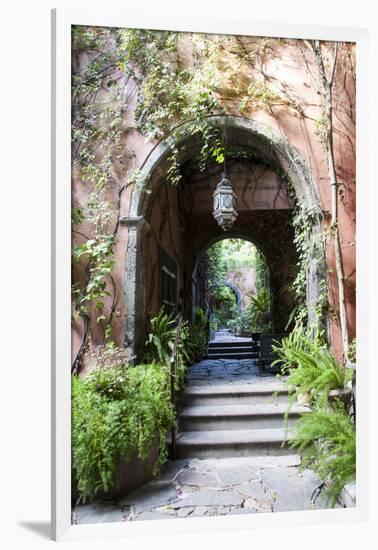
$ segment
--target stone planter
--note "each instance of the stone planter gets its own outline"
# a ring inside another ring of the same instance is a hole
[[[135,490],[154,478],[153,472],[159,451],[158,439],[157,436],[151,446],[150,451],[146,459],[139,458],[136,451],[130,459],[121,461],[118,466],[116,476],[116,480],[113,486],[107,491],[99,491],[95,496],[94,500],[115,500],[120,498]],[[78,495],[76,487],[73,484],[72,491],[72,501],[76,502]]]
[[[328,401],[330,412],[332,412],[332,407],[336,401],[341,402],[345,408],[347,412],[349,411],[352,403],[352,390],[349,386],[345,388],[340,388],[334,389],[329,391]]]
[[[311,400],[311,394],[308,392],[304,393],[299,393],[297,396],[297,401],[298,405],[303,406],[310,406]]]
[[[354,395],[355,399],[356,397],[356,363],[348,362],[346,365],[347,368],[352,370],[354,371],[354,375],[352,380],[351,385]]]

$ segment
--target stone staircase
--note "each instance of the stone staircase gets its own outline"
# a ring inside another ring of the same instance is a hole
[[[256,359],[257,355],[252,348],[252,339],[235,339],[235,341],[220,341],[216,340],[209,342],[206,359],[215,359],[213,360],[222,359]]]
[[[214,384],[200,385],[188,385],[184,393],[179,421],[179,430],[176,441],[177,458],[215,458],[249,456],[284,455],[293,454],[293,450],[289,445],[281,446],[285,436],[284,416],[288,403],[288,395],[283,383],[277,382],[275,378],[263,379],[256,377],[254,383],[247,383],[240,385],[224,385]],[[304,407],[293,405],[288,418],[289,428],[299,416],[308,410]],[[290,429],[286,437],[290,440]]]
[[[211,360],[224,359],[236,360],[251,359],[258,359],[258,353],[254,346],[252,338],[240,337],[233,335],[229,329],[223,329],[215,332],[215,338],[208,343],[207,353],[206,358]]]

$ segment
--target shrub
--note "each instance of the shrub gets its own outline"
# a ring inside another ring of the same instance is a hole
[[[215,314],[218,320],[218,327],[227,327],[230,320],[235,319],[238,315],[238,305],[236,296],[234,292],[229,287],[224,284],[220,284],[220,285],[213,289],[211,293],[211,300],[213,303],[214,314]]]
[[[267,332],[271,331],[270,298],[268,291],[263,287],[256,297],[252,297],[251,301],[243,310],[241,314],[240,327],[242,333],[263,332]]]
[[[302,456],[301,468],[311,467],[327,484],[326,494],[332,508],[336,503],[342,489],[346,484],[355,480],[356,458],[356,443],[354,423],[344,411],[342,406],[338,404],[332,414],[325,410],[315,410],[308,414],[303,415],[296,423],[295,437],[290,446],[297,447]]]
[[[278,358],[273,364],[279,364],[282,373],[288,373],[291,369],[299,366],[299,358],[297,354],[298,351],[309,351],[310,348],[308,342],[305,331],[302,327],[298,327],[289,334],[289,335],[282,339],[278,345],[273,345],[272,348]]]
[[[145,343],[146,349],[145,357],[147,361],[157,361],[165,364],[169,363],[176,332],[176,320],[173,314],[165,313],[163,307],[156,316],[150,319],[150,328],[147,339]]]
[[[347,356],[348,361],[351,363],[355,363],[356,361],[356,340],[357,339],[353,338],[348,347]]]
[[[72,384],[72,435],[73,469],[79,495],[79,500],[84,501],[94,498],[98,491],[108,491],[110,487],[117,484],[117,468],[120,461],[129,459],[136,454],[142,459],[147,457],[151,449],[152,442],[158,438],[159,454],[155,467],[156,474],[167,455],[166,433],[174,423],[174,412],[170,403],[168,368],[158,364],[129,367],[125,365],[96,369],[85,378],[73,377]]]
[[[326,493],[331,506],[334,506],[344,485],[355,478],[355,425],[348,415],[342,402],[337,399],[329,403],[330,390],[344,388],[352,378],[353,372],[339,364],[319,335],[314,335],[311,340],[303,328],[297,328],[278,345],[273,348],[279,358],[275,363],[280,363],[282,372],[289,374],[286,380],[291,396],[290,403],[285,415],[286,427],[291,404],[299,394],[309,393],[313,408],[296,422],[294,430],[294,439],[291,443],[302,455],[301,468],[311,467],[326,484]]]
[[[318,349],[315,345],[311,352],[301,351],[297,351],[298,368],[291,370],[287,382],[291,388],[296,394],[310,392],[314,399],[326,399],[331,389],[344,388],[353,376],[353,372],[339,364],[328,349]]]
[[[191,359],[194,362],[200,360],[203,356],[205,351],[207,334],[206,333],[206,315],[204,311],[200,306],[196,306],[194,314],[194,319],[193,323],[189,326],[189,337],[188,344],[190,345]]]
[[[157,316],[150,318],[150,331],[145,343],[146,349],[145,358],[146,362],[154,362],[163,364],[167,366],[170,364],[170,359],[174,344],[176,334],[177,318],[172,314],[165,313],[162,307]],[[186,366],[190,361],[190,355],[192,351],[190,340],[190,334],[188,322],[183,321],[181,327],[180,336],[177,349],[176,377],[176,388],[179,389],[182,385],[184,381],[186,370]]]
[[[330,390],[335,389],[344,388],[352,378],[353,372],[349,369],[347,369],[336,360],[329,349],[324,344],[313,342],[305,336],[303,331],[293,333],[282,341],[281,345],[273,347],[279,358],[277,361],[282,365],[281,369],[288,374],[286,383],[293,398],[300,394],[310,393],[313,401],[320,400],[324,403],[327,400]]]

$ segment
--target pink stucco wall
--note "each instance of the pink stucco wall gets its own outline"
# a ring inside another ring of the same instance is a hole
[[[290,106],[283,104],[273,105],[270,110],[256,106],[242,113],[244,117],[259,121],[283,134],[298,151],[310,168],[311,174],[319,193],[323,210],[330,211],[330,189],[325,148],[318,135],[318,122],[321,116],[320,97],[314,82],[315,67],[310,57],[305,61],[295,41],[273,41],[271,54],[266,58],[264,69],[274,87],[276,82],[282,82],[289,96],[301,105],[303,116],[299,116]],[[351,65],[354,61],[354,50],[352,46],[341,45],[334,89],[334,144],[340,200],[339,221],[344,268],[347,281],[347,311],[350,336],[355,335],[355,105],[355,83]],[[146,139],[137,128],[130,128],[133,124],[133,112],[137,97],[135,93],[130,99],[126,115],[131,125],[123,138],[124,165],[114,166],[113,182],[108,189],[109,200],[116,206],[119,187],[126,185],[126,189],[122,196],[119,213],[115,210],[114,225],[118,215],[128,216],[132,186],[127,184],[132,170],[142,166],[156,142]],[[124,334],[124,281],[128,235],[127,226],[119,225],[115,250],[116,266],[113,273],[115,313],[112,324],[114,338],[119,345],[123,344]],[[166,189],[166,197],[160,195],[151,208],[150,225],[158,228],[162,214],[161,205],[168,202],[170,206],[168,215],[170,222],[159,238],[169,253],[181,260],[185,252],[180,233],[180,220],[176,209],[177,189]],[[330,304],[337,309],[337,282],[335,274],[332,241],[327,239],[327,255],[329,272]],[[74,169],[72,193],[74,206],[84,206],[88,195],[88,185],[81,181]],[[151,260],[151,308],[156,300],[156,279],[154,248],[156,237],[152,232],[149,237]],[[227,114],[240,116],[240,97],[222,97],[221,91],[218,98]],[[332,343],[336,353],[340,353],[341,346],[339,326],[331,314]],[[81,321],[73,317],[73,356],[78,347],[82,330]],[[102,343],[102,327],[91,319],[91,336],[94,342]],[[260,69],[250,67],[243,72],[241,68],[241,79],[248,79]],[[83,274],[79,265],[74,270],[74,280],[80,280]],[[74,233],[73,237],[75,245],[84,241],[84,236]],[[76,64],[85,63],[84,53],[75,57]],[[245,48],[253,48],[251,41],[249,36],[244,40]],[[106,301],[105,313],[109,313],[112,303],[111,299]],[[198,194],[196,205],[200,210],[203,204]],[[84,224],[80,231],[85,235],[88,229]],[[255,207],[263,198],[257,197]],[[189,57],[189,52],[183,53]]]

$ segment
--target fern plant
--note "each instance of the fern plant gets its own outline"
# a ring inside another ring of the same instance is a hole
[[[272,348],[278,358],[273,363],[272,365],[279,364],[282,373],[289,372],[291,368],[299,367],[299,359],[297,355],[297,351],[308,351],[309,349],[308,341],[306,337],[306,333],[304,327],[298,327],[289,334],[289,335],[282,339],[279,344],[274,344]]]
[[[356,361],[356,346],[357,348],[356,340],[357,339],[353,338],[349,345],[347,354],[347,358],[350,363],[355,363]]]
[[[159,455],[154,467],[156,474],[167,457],[166,433],[175,422],[174,412],[170,400],[169,376],[168,369],[158,364],[131,367],[119,366],[96,369],[85,378],[73,377],[72,382],[72,440],[73,470],[80,501],[92,500],[99,491],[107,491],[118,483],[117,474],[119,464],[137,455],[142,459],[146,459],[149,455],[152,445],[159,444]]]
[[[356,440],[354,423],[346,413],[341,405],[336,405],[332,414],[325,410],[316,410],[303,416],[297,421],[295,433],[291,446],[297,448],[298,452],[302,454],[301,469],[309,467],[316,472],[321,479],[326,481],[326,493],[329,503],[333,507],[336,503],[344,486],[348,483],[355,481],[356,469]]]
[[[173,314],[167,314],[162,307],[157,316],[150,318],[150,330],[145,344],[146,348],[145,357],[145,362],[154,362],[169,365],[176,335],[177,319]],[[187,321],[183,321],[181,325],[180,335],[177,348],[176,369],[176,389],[180,389],[185,379],[186,367],[190,362],[193,349],[190,339],[190,330]]]
[[[259,326],[265,324],[263,320],[263,315],[269,314],[270,310],[270,295],[264,287],[257,295],[257,296],[252,298],[251,303],[251,311],[252,323],[257,330]]]
[[[189,337],[187,342],[190,347],[190,358],[193,362],[197,361],[201,359],[205,351],[206,343],[206,315],[204,310],[200,306],[196,306],[194,313],[194,319],[193,323],[189,326]]]
[[[319,400],[326,401],[330,390],[344,388],[352,378],[353,373],[338,362],[331,352],[321,340],[316,341],[312,341],[308,338],[303,329],[298,328],[287,337],[283,339],[281,343],[273,348],[278,357],[275,363],[280,363],[282,372],[288,374],[286,382],[293,400],[300,394],[310,393],[312,401]]]
[[[353,374],[350,370],[345,368],[337,361],[329,350],[324,348],[319,348],[308,340],[309,351],[302,350],[298,350],[294,353],[294,357],[297,363],[297,368],[292,368],[286,381],[289,387],[291,393],[296,395],[306,393],[310,393],[313,400],[322,400],[324,403],[328,396],[331,389],[343,389],[351,379]]]
[[[163,308],[159,311],[158,315],[150,319],[150,331],[145,343],[146,349],[145,357],[147,362],[152,361],[158,361],[165,364],[169,363],[171,353],[176,332],[176,320],[173,314],[166,313]]]
[[[270,308],[271,302],[269,292],[264,287],[256,296],[252,296],[249,304],[243,309],[240,320],[240,326],[242,333],[250,334],[252,332],[268,332],[270,329]]]

